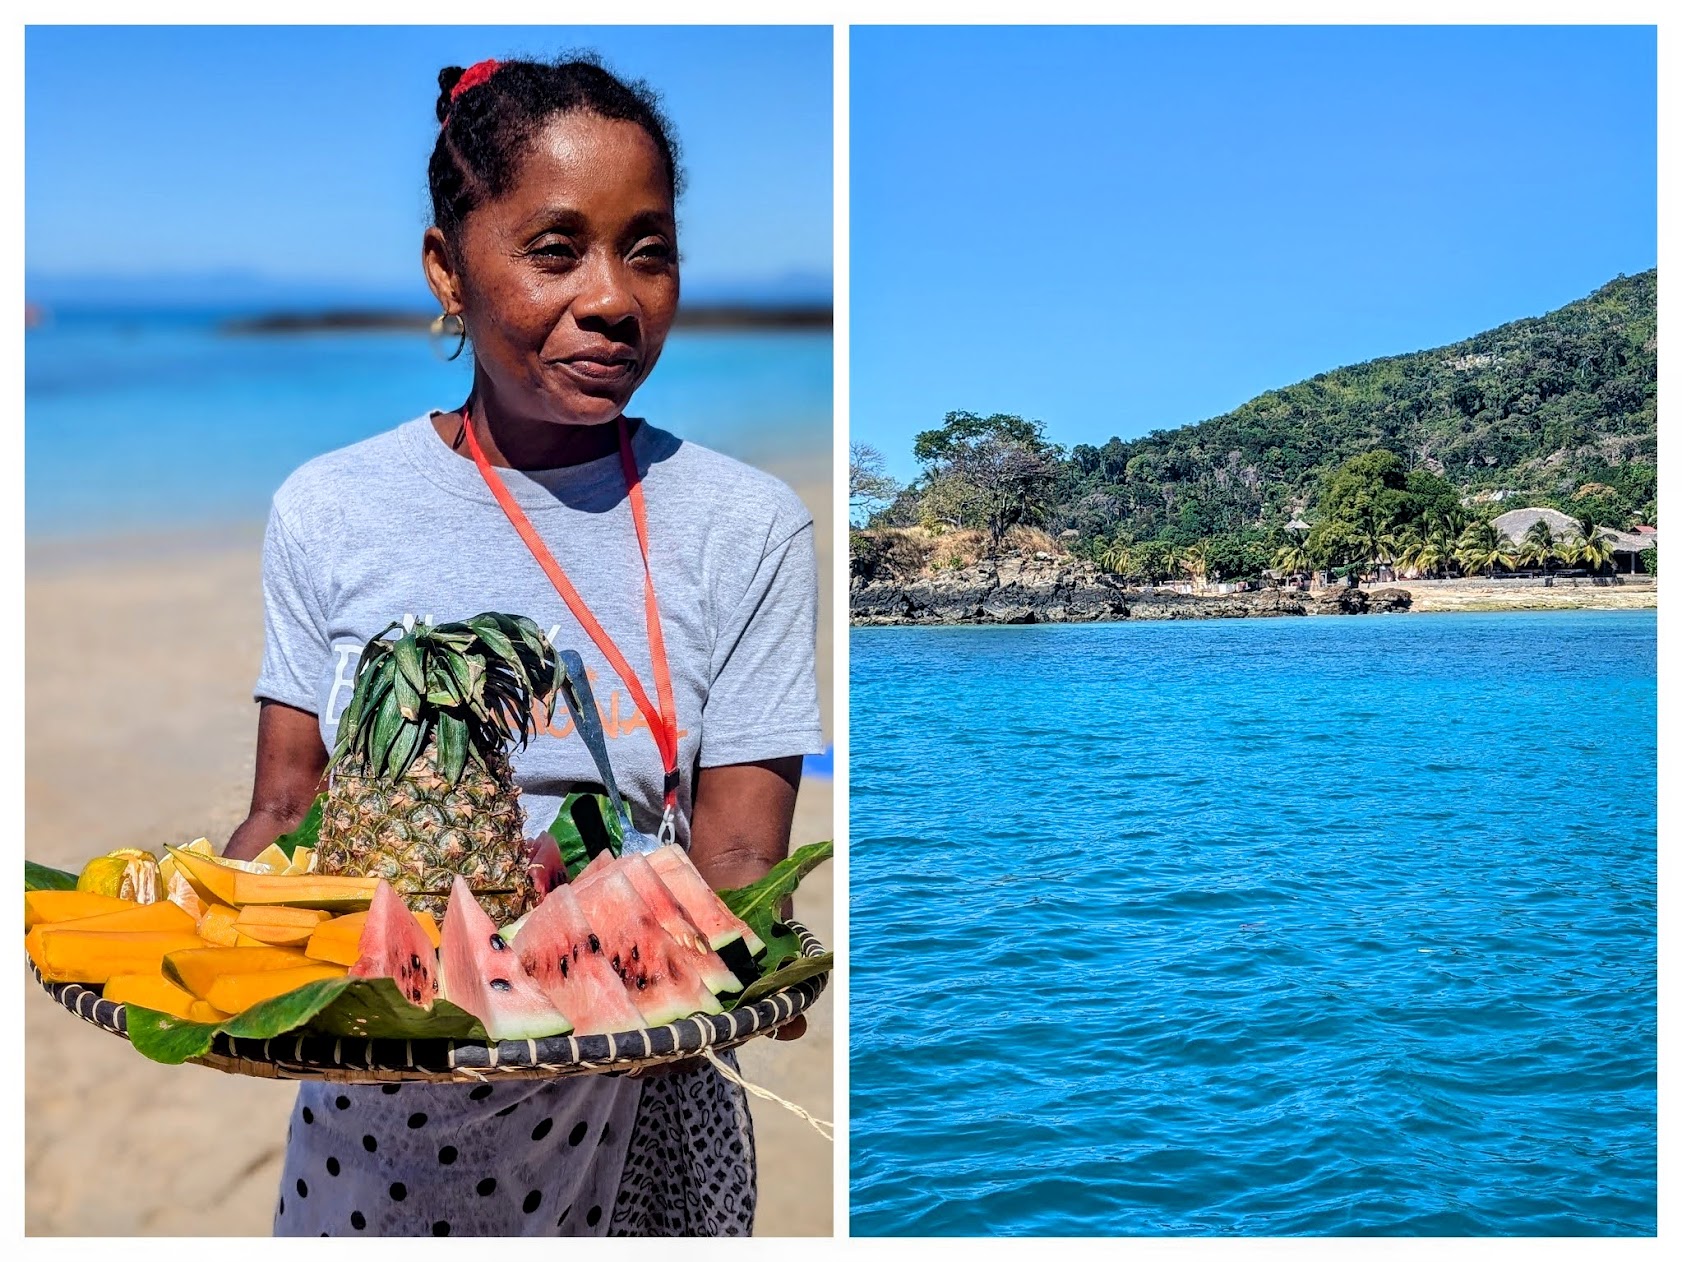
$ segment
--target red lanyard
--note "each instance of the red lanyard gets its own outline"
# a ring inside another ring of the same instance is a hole
[[[647,632],[659,705],[656,709],[628,662],[585,603],[485,455],[473,431],[470,412],[465,406],[462,411],[464,432],[470,454],[499,505],[572,614],[621,678],[653,735],[663,762],[665,807],[673,811],[680,779],[677,761],[677,727],[675,703],[649,559],[648,528],[641,484],[625,418],[617,418],[620,455],[633,519],[644,566],[644,597]]]

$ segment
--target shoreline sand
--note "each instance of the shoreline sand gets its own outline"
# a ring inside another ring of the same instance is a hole
[[[255,707],[249,697],[262,645],[259,525],[224,530],[28,541],[25,579],[25,853],[40,862],[74,868],[91,855],[124,843],[152,847],[205,835],[221,844],[246,813],[255,738]],[[30,1235],[268,1235],[294,1089],[193,1067],[161,1067],[60,1009],[25,976],[25,1232]],[[774,1103],[753,1101],[760,1174],[759,1235],[830,1235],[833,1228],[833,1146]],[[750,1044],[741,1054],[743,1076],[822,1117],[834,1117],[832,997],[826,992],[799,1042]],[[829,732],[833,678],[828,579],[834,559],[827,478],[790,478],[817,518],[820,574],[819,685]],[[800,793],[792,844],[834,837],[833,790],[826,780],[808,780]],[[797,895],[796,912],[828,944],[834,937],[834,884],[827,865]]]

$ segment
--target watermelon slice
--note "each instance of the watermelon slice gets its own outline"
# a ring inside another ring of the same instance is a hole
[[[555,1006],[571,1018],[578,1034],[613,1033],[643,1028],[644,1021],[570,888],[562,886],[550,892],[526,918],[512,945],[522,965]]]
[[[726,994],[741,991],[743,985],[726,963],[709,945],[706,938],[687,914],[655,871],[646,855],[632,854],[620,857],[618,866],[663,927],[685,948],[694,953],[696,967],[702,979],[714,994]]]
[[[765,944],[749,926],[733,914],[697,870],[684,849],[676,844],[661,845],[646,857],[672,895],[715,951],[720,951],[731,942],[744,941],[751,955],[757,956],[765,950]]]
[[[604,953],[624,984],[632,1000],[649,1025],[661,1025],[698,1012],[721,1013],[721,1005],[694,968],[694,953],[683,948],[664,927],[616,865],[586,885],[571,887],[588,923],[598,931]]]
[[[480,1019],[492,1041],[537,1038],[566,1032],[572,1026],[521,967],[511,947],[499,936],[494,923],[477,902],[463,878],[458,875],[454,881],[441,934],[439,988],[444,998]]]
[[[382,879],[376,888],[358,943],[358,958],[348,971],[350,978],[390,977],[407,1000],[429,1011],[439,989],[437,971],[438,957],[427,935],[406,905]]]
[[[576,880],[581,881],[608,868],[615,862],[616,857],[610,850],[602,850],[591,859],[580,872]]]

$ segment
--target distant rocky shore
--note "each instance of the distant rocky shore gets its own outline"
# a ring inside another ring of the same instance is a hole
[[[1089,562],[1037,557],[1005,556],[929,576],[911,578],[853,575],[849,600],[853,625],[1024,624],[1353,614],[1407,610],[1413,604],[1410,592],[1392,586],[1378,591],[1339,587],[1315,593],[1281,589],[1195,596],[1166,590],[1130,588]]]

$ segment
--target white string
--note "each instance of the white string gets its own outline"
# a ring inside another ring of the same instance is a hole
[[[777,1103],[803,1120],[825,1139],[833,1142],[834,1126],[833,1122],[817,1118],[799,1106],[768,1090],[746,1081],[727,1065],[710,1047],[703,1051],[706,1057],[723,1077],[757,1097]]]

